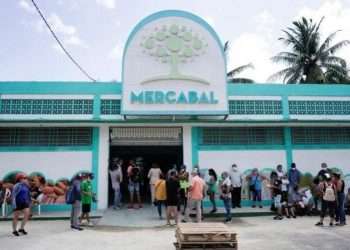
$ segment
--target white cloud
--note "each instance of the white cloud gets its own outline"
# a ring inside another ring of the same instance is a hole
[[[117,43],[113,49],[111,51],[109,55],[109,58],[115,60],[113,59],[121,60],[122,58],[123,50],[123,46],[118,43]]]
[[[47,19],[47,20],[53,30],[62,40],[65,46],[66,45],[72,45],[83,48],[88,48],[88,45],[81,39],[77,33],[77,31],[76,27],[72,25],[68,25],[64,23],[60,16],[59,16],[55,13],[51,13]],[[47,29],[45,25],[41,19],[35,24],[36,31],[40,32],[47,31]],[[56,48],[57,50],[57,47],[53,47]]]
[[[345,7],[344,2],[339,0],[325,0],[318,9],[305,7],[300,10],[297,16],[297,18],[304,16],[308,18],[312,18],[313,20],[318,21],[324,16],[325,18],[322,24],[321,29],[321,34],[323,34],[323,40],[331,33],[337,30],[342,30],[337,34],[336,38],[333,42],[333,44],[337,42],[345,39],[350,40],[350,8]],[[347,60],[350,65],[350,46],[348,46],[339,51],[338,56],[340,56]]]
[[[114,9],[116,5],[116,4],[115,0],[96,0],[96,3],[99,5],[108,9]]]
[[[34,14],[35,13],[35,9],[34,8],[31,4],[30,2],[29,4],[29,0],[20,0],[18,3],[19,7],[31,14]]]
[[[236,39],[231,42],[229,55],[228,70],[230,70],[239,66],[250,63],[253,63],[255,69],[250,69],[240,74],[239,76],[242,77],[250,78],[260,83],[266,82],[267,78],[278,70],[278,67],[272,63],[270,59],[273,54],[271,46],[267,39],[260,35],[256,33],[244,33]]]

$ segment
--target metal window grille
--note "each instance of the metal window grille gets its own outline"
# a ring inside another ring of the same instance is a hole
[[[55,127],[45,128],[18,128],[0,128],[0,146],[11,146],[76,146],[88,146],[92,144],[92,128],[82,128],[78,127],[70,128],[59,128]]]
[[[299,101],[289,101],[289,110],[290,114],[295,115],[350,115],[350,101],[321,101],[317,100],[309,101],[301,100],[303,101],[297,100]]]
[[[93,114],[93,100],[87,99],[61,100],[63,99],[0,99],[0,114],[12,114],[35,115],[39,114],[46,115],[56,115],[61,114],[65,115],[74,114]]]
[[[104,99],[102,100],[101,101],[101,110],[100,110],[102,115],[116,115],[120,114],[121,110],[121,102],[120,100],[110,99]]]
[[[292,143],[296,145],[315,144],[350,144],[350,128],[327,128],[322,127],[318,128],[292,128]]]
[[[217,128],[201,128],[201,137],[200,144],[203,145],[283,145],[284,143],[283,131],[282,128]]]
[[[282,114],[282,104],[280,100],[232,100],[230,101],[229,102],[229,108],[230,114],[238,115],[239,114],[245,115],[249,114],[266,115],[278,115]]]

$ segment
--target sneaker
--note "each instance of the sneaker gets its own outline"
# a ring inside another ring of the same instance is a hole
[[[19,236],[21,235],[17,232],[19,231],[14,231],[12,232],[14,236]]]
[[[227,223],[231,221],[233,219],[229,218],[226,218],[224,222]]]
[[[255,208],[256,206],[257,205],[252,205],[252,208]]]
[[[331,221],[329,224],[330,227],[333,227],[334,225]]]
[[[291,217],[295,218],[293,219],[296,219],[296,216],[295,215]]]
[[[261,206],[260,204],[259,208],[263,208],[262,204]]]
[[[217,211],[217,209],[214,209],[209,212],[211,214],[218,212]]]
[[[316,226],[323,226],[323,223],[321,222],[319,222],[314,225]]]
[[[22,235],[27,235],[28,234],[24,229],[20,229],[19,231],[18,229],[18,232],[24,234]]]
[[[241,208],[241,205],[237,205],[238,208]]]
[[[183,219],[183,220],[180,221],[183,223],[187,223],[187,221]]]
[[[287,216],[285,217],[289,219],[292,217],[289,215]]]
[[[127,208],[129,209],[133,209],[134,208],[133,205],[129,204]]]
[[[83,228],[76,226],[71,226],[72,229],[80,231],[85,230]]]

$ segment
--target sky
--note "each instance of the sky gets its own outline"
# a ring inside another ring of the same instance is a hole
[[[350,38],[350,0],[272,0],[266,1],[254,0],[120,0],[35,0],[41,10],[67,49],[89,74],[99,81],[119,81],[121,77],[121,63],[124,45],[134,26],[143,18],[155,12],[168,9],[175,9],[188,11],[200,16],[208,22],[218,34],[222,42],[229,41],[231,45],[228,58],[228,70],[247,63],[253,63],[254,68],[243,73],[239,76],[253,78],[256,82],[265,83],[270,75],[279,70],[284,65],[278,65],[271,62],[270,58],[287,48],[277,39],[283,35],[281,31],[303,16],[317,20],[325,16],[321,31],[324,37],[334,31],[341,30],[334,42]],[[89,81],[86,77],[71,63],[58,46],[33,7],[30,0],[2,0],[0,11],[0,81]],[[350,62],[350,46],[340,51],[338,55]]]

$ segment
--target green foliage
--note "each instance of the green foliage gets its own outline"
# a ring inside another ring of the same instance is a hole
[[[290,84],[297,83],[344,83],[349,82],[347,64],[344,59],[335,55],[339,50],[350,43],[350,40],[343,40],[332,45],[331,44],[339,30],[332,33],[322,42],[320,36],[320,27],[324,18],[323,18],[317,23],[313,22],[313,20],[302,17],[301,20],[293,22],[293,25],[282,31],[285,36],[279,38],[291,51],[281,52],[271,58],[274,63],[281,63],[287,66],[286,68],[270,76],[269,80],[283,79],[283,81]]]

